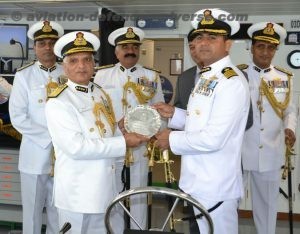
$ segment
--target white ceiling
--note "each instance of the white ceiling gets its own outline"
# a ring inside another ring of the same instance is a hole
[[[122,15],[125,14],[133,15],[138,14],[143,14],[147,15],[152,14],[168,14],[172,13],[179,14],[190,14],[202,8],[220,8],[235,14],[264,15],[299,15],[300,11],[300,0],[233,0],[222,0],[221,4],[219,0],[111,0],[89,1],[84,1],[72,0],[66,1],[54,0],[50,1],[46,0],[34,1],[26,0],[6,1],[0,0],[0,20],[5,15],[9,15],[15,11],[20,11],[22,14],[40,12],[57,13],[57,12],[88,13],[97,12],[98,7],[106,7],[113,11]]]

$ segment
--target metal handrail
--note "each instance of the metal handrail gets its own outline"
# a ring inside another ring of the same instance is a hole
[[[213,223],[211,218],[209,214],[205,208],[196,200],[189,195],[183,192],[176,190],[168,188],[156,187],[152,186],[150,187],[146,187],[136,188],[125,191],[121,193],[111,202],[106,211],[105,218],[105,222],[106,228],[109,234],[114,234],[113,230],[110,223],[110,214],[114,206],[118,204],[123,208],[125,212],[141,230],[143,230],[138,222],[134,218],[126,208],[123,203],[124,200],[130,196],[145,193],[147,194],[152,193],[161,194],[173,197],[177,197],[165,220],[161,228],[152,228],[148,231],[164,231],[166,225],[171,217],[171,216],[174,211],[180,199],[189,203],[203,214],[203,217],[208,221],[209,227],[209,234],[213,234]]]

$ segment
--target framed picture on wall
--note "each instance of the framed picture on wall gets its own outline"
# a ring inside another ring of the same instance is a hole
[[[294,32],[287,32],[287,37],[285,39],[285,45],[299,45],[300,43],[300,32],[296,32],[292,31]]]
[[[183,59],[170,59],[170,75],[180,75],[182,73],[183,69]]]

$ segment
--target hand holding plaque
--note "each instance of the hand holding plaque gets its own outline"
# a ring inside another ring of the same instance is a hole
[[[161,125],[161,121],[159,113],[156,110],[149,106],[141,105],[139,105],[126,113],[124,120],[124,125],[127,132],[133,132],[149,137],[151,137],[156,134],[159,130]]]

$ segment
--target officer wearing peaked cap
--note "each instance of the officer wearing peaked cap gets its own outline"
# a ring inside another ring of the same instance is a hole
[[[278,45],[285,39],[287,34],[285,29],[281,26],[275,23],[269,22],[263,22],[252,25],[247,31],[249,36],[252,40],[259,41],[269,42],[271,44]]]
[[[117,120],[119,120],[130,110],[140,104],[148,105],[157,102],[164,101],[160,79],[158,72],[152,69],[146,68],[138,64],[139,56],[140,46],[144,37],[144,33],[141,29],[134,27],[124,27],[114,31],[109,35],[108,40],[111,45],[115,46],[115,53],[119,63],[107,68],[100,69],[96,74],[94,81],[108,91],[113,99],[113,103],[115,107]],[[130,188],[147,186],[148,158],[143,156],[146,151],[145,144],[143,146],[128,150],[133,152],[134,161],[130,166]],[[147,208],[145,196],[139,195],[130,205],[130,211],[142,227],[146,227],[146,220]],[[125,159],[121,157],[117,171],[120,175],[118,179],[118,191],[121,192],[123,188],[121,180],[121,173]],[[137,228],[133,221],[130,228]]]
[[[58,57],[63,58],[68,55],[81,52],[89,52],[96,53],[96,52],[100,46],[100,42],[98,38],[93,34],[88,32],[84,32],[76,31],[67,34],[63,36],[55,46],[54,48],[54,52]]]
[[[202,17],[197,17],[199,21],[193,21],[195,40],[195,50],[202,64],[199,79],[190,95],[186,111],[166,104],[160,103],[153,105],[164,117],[169,118],[169,127],[178,130],[174,131],[167,129],[162,131],[156,135],[157,141],[156,145],[163,149],[170,148],[175,155],[182,155],[181,162],[181,172],[179,186],[182,190],[196,199],[207,209],[211,210],[210,214],[214,225],[214,233],[227,234],[238,234],[238,216],[237,211],[239,199],[243,196],[243,190],[240,152],[250,104],[249,93],[246,79],[242,74],[232,63],[229,56],[231,42],[228,38],[238,30],[239,22],[229,22],[217,20],[220,14],[228,15],[229,13],[219,9],[204,9],[197,12]],[[207,221],[201,217],[197,222],[201,233],[209,233]]]
[[[9,103],[9,110],[12,124],[22,135],[22,141],[19,156],[19,163],[18,167],[20,171],[21,181],[21,188],[23,215],[23,233],[40,234],[42,225],[43,209],[46,205],[47,215],[47,233],[58,233],[59,229],[57,211],[52,202],[52,194],[53,178],[49,176],[51,169],[51,160],[53,148],[50,135],[47,128],[44,110],[48,94],[59,85],[58,81],[63,72],[61,65],[56,63],[56,57],[53,51],[53,47],[57,39],[63,35],[64,30],[58,23],[50,21],[42,21],[32,25],[27,32],[27,36],[35,42],[33,47],[37,60],[19,69],[15,75]]]
[[[272,65],[272,60],[275,55],[278,45],[286,38],[286,32],[284,28],[277,24],[272,22],[260,22],[252,25],[248,30],[248,34],[252,40],[251,51],[253,58],[251,63],[240,66],[248,75],[253,111],[253,125],[245,134],[242,152],[242,159],[244,171],[244,181],[248,181],[248,176],[250,182],[252,197],[252,203],[253,215],[256,228],[258,234],[275,234],[277,214],[277,199],[279,194],[280,176],[280,169],[283,164],[285,144],[292,147],[295,141],[296,119],[296,114],[295,107],[292,100],[292,74],[284,69]]]
[[[46,106],[46,115],[49,131],[52,138],[56,156],[54,190],[54,203],[58,210],[60,227],[68,221],[71,225],[71,233],[78,234],[93,234],[106,233],[104,222],[104,214],[108,205],[117,194],[117,190],[115,186],[115,157],[124,156],[127,146],[136,146],[147,139],[142,136],[132,133],[123,135],[116,126],[116,119],[110,96],[99,86],[89,81],[94,73],[94,60],[93,55],[98,49],[100,45],[99,39],[90,32],[69,32],[56,42],[54,49],[55,54],[63,59],[64,72],[68,78],[67,83],[57,88],[50,96]]]
[[[44,39],[45,38],[49,39],[50,38],[57,39],[63,35],[64,31],[61,25],[55,22],[51,21],[42,21],[37,23],[36,23],[30,27],[27,33],[27,35],[30,39],[35,41]]]

